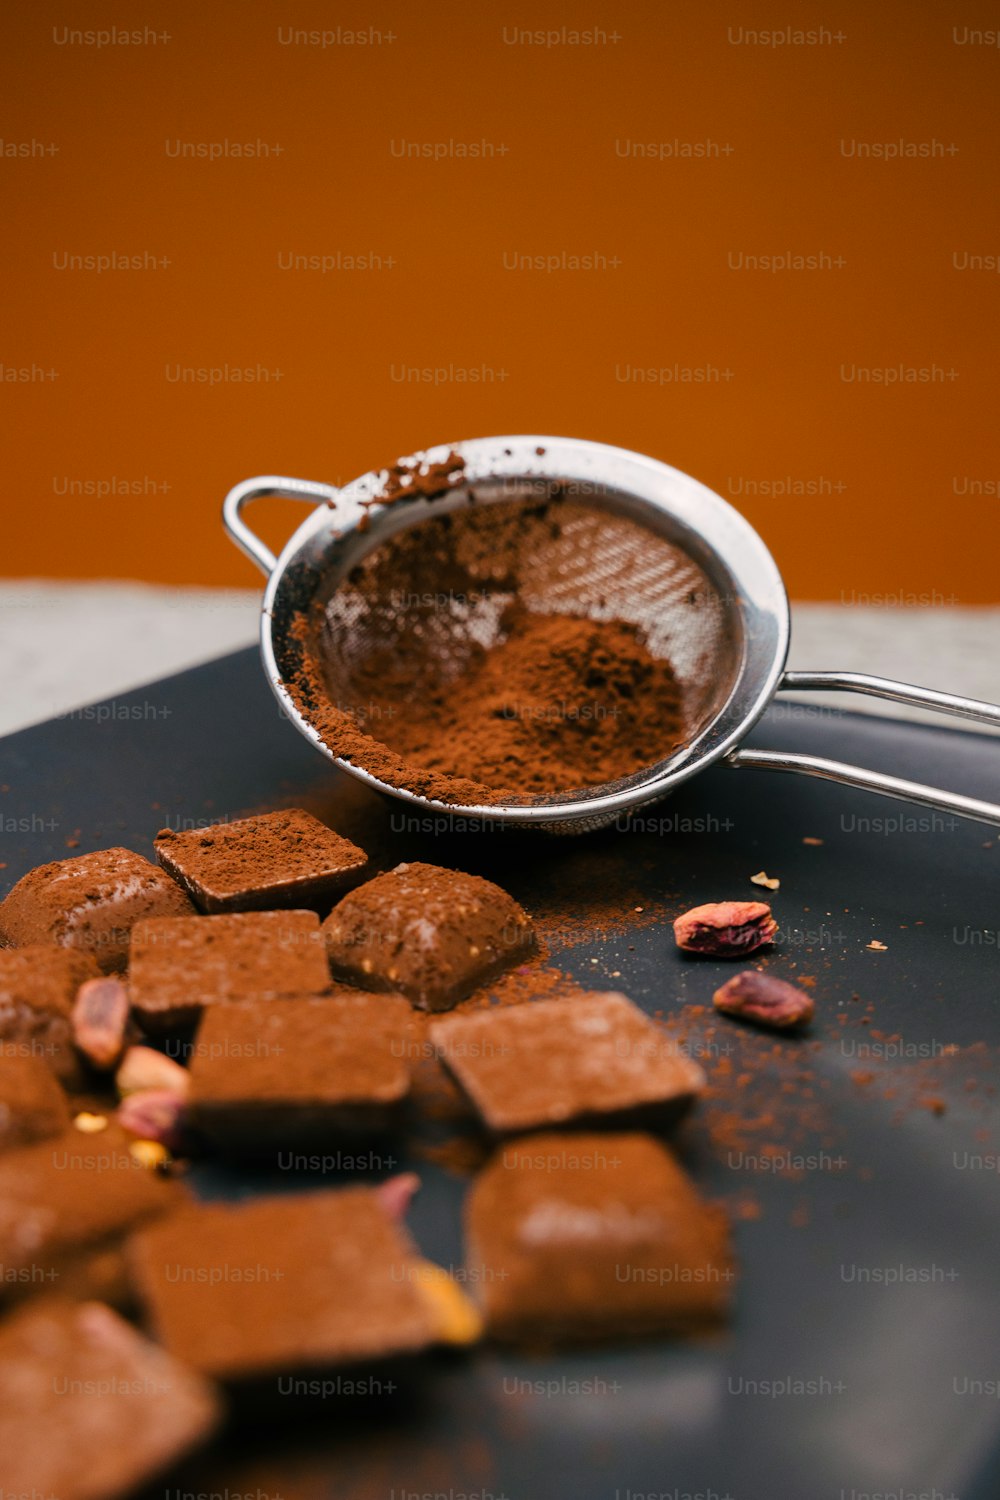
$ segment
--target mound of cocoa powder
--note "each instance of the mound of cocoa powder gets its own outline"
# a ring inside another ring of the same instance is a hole
[[[330,703],[319,661],[308,649],[293,693],[333,753],[358,763],[384,781],[445,802],[498,804],[554,795],[612,782],[663,760],[685,735],[682,696],[669,662],[652,656],[638,627],[624,622],[535,612],[514,601],[503,609],[499,639],[489,646],[471,645],[459,676],[427,674],[423,637],[402,637],[391,660],[376,655],[353,672],[353,693],[373,706],[368,717],[376,728],[370,733],[350,711]]]

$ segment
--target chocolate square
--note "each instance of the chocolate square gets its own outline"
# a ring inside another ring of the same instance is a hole
[[[130,996],[135,1016],[149,1032],[163,1033],[186,1030],[195,1025],[206,1008],[226,1001],[271,1000],[321,993],[329,989],[330,977],[317,914],[305,910],[229,914],[192,918],[154,918],[137,924],[128,976]]]
[[[597,992],[445,1018],[430,1025],[431,1037],[444,1064],[466,1092],[486,1127],[499,1134],[566,1125],[667,1121],[683,1113],[706,1084],[703,1072],[635,1005],[622,994]]]
[[[288,809],[194,830],[161,830],[153,843],[159,863],[183,887],[200,911],[212,913],[293,906],[302,907],[325,906],[362,877],[368,860],[365,852],[302,809]]]
[[[192,915],[194,908],[176,884],[154,864],[130,850],[118,847],[35,867],[16,884],[0,904],[0,940],[15,948],[37,943],[68,947],[93,955],[103,972],[121,971],[126,966],[132,926],[142,917]]]
[[[26,1286],[34,1290],[61,1290],[63,1275],[80,1270],[76,1257],[105,1249],[124,1233],[144,1221],[177,1206],[186,1196],[180,1187],[140,1164],[129,1152],[129,1138],[113,1124],[97,1135],[87,1135],[73,1129],[58,1137],[0,1154],[0,1297]]]
[[[505,1146],[475,1179],[466,1206],[468,1279],[480,1302],[488,1330],[498,1339],[536,1344],[597,1340],[619,1336],[691,1331],[718,1320],[728,1309],[733,1279],[725,1214],[704,1202],[667,1148],[639,1133],[570,1135],[547,1133],[524,1137]]]
[[[536,945],[530,921],[518,903],[498,886],[482,878],[420,862],[402,864],[351,892],[335,907],[323,925],[334,975],[368,990],[398,990],[419,1007],[433,1011],[446,1010],[480,986],[531,955]]]
[[[46,1297],[15,1313],[0,1328],[0,1482],[4,1496],[56,1497],[60,1500],[114,1500],[154,1477],[208,1437],[220,1418],[220,1404],[212,1386],[148,1340],[110,1309],[96,1302],[81,1304]]]
[[[291,1196],[261,1197],[237,1205],[201,1204],[170,1216],[136,1236],[132,1246],[135,1276],[158,1337],[173,1355],[224,1382],[277,1385],[278,1377],[291,1372],[384,1359],[422,1349],[435,1340],[438,1321],[420,1287],[419,1265],[404,1232],[390,1218],[371,1188],[355,1188]]]
[[[72,1041],[72,1009],[78,988],[84,981],[99,977],[98,965],[91,954],[39,944],[17,949],[0,949],[0,1066],[13,1057],[35,1057],[46,1063],[67,1086],[76,1087],[82,1083],[84,1075],[80,1059]]]
[[[0,1062],[0,1152],[30,1144],[67,1131],[72,1123],[65,1094],[48,1065],[40,1057],[28,1055],[7,1058]]]
[[[339,1132],[382,1131],[392,1123],[408,1093],[410,1080],[406,1055],[412,1011],[405,998],[343,990],[326,998],[218,1005],[208,1011],[192,1048],[190,1121],[213,1144],[236,1152],[320,1144]]]
[[[126,1239],[119,1235],[102,1242],[97,1249],[68,1253],[54,1262],[55,1273],[52,1277],[52,1284],[60,1297],[79,1302],[100,1301],[134,1319],[138,1311],[126,1253]],[[11,1306],[40,1292],[41,1286],[23,1283],[5,1288]]]

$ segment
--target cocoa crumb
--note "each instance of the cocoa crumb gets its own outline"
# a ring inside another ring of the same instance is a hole
[[[401,460],[380,473],[380,487],[370,503],[386,505],[418,496],[427,499],[436,499],[462,483],[464,479],[464,458],[453,449],[444,460],[431,460],[419,455],[413,459]]]
[[[937,1116],[945,1115],[947,1107],[946,1102],[941,1096],[930,1096],[918,1100],[918,1106],[932,1113]]]
[[[761,1219],[763,1215],[763,1207],[758,1199],[748,1193],[736,1198],[727,1200],[726,1205],[731,1218],[735,1221],[752,1222]]]
[[[479,1170],[489,1158],[490,1150],[485,1138],[454,1135],[440,1142],[429,1142],[421,1141],[413,1143],[413,1151],[419,1158],[439,1166],[453,1176],[466,1177],[471,1176]]]

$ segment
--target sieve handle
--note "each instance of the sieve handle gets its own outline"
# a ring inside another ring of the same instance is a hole
[[[732,767],[797,772],[963,816],[1000,827],[1000,805],[824,758],[798,753],[739,749],[727,758]],[[831,690],[854,691],[914,706],[932,709],[987,724],[1000,726],[1000,706],[935,690],[854,672],[788,672],[783,675],[778,690]]]
[[[292,499],[315,505],[335,502],[338,491],[333,487],[286,477],[267,475],[248,479],[234,486],[226,496],[222,508],[223,524],[234,544],[257,565],[267,577],[277,567],[277,558],[260,538],[243,521],[241,513],[245,505],[258,498],[275,497]]]

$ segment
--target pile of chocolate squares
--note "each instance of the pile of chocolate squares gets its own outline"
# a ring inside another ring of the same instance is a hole
[[[701,1199],[668,1148],[647,1131],[679,1117],[705,1084],[701,1070],[625,995],[591,992],[502,1006],[489,1003],[491,983],[538,952],[530,917],[491,881],[425,863],[408,863],[369,879],[366,853],[300,809],[157,836],[158,866],[120,847],[32,869],[0,903],[0,1489],[87,1500],[124,1494],[207,1441],[232,1403],[273,1393],[292,1376],[350,1370],[488,1339],[546,1345],[698,1329],[725,1316],[733,1280],[725,1216]],[[198,1200],[184,1170],[189,1155],[249,1158],[370,1141],[399,1126],[409,1111],[414,1028],[419,1023],[494,1149],[470,1185],[464,1212],[469,1276],[457,1277],[421,1258],[403,1223],[414,1181],[407,1173],[376,1184],[256,1196],[237,1203]]]

